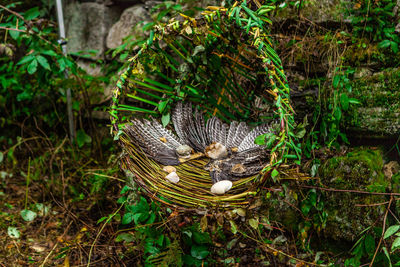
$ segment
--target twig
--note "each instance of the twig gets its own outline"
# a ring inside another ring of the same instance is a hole
[[[50,256],[54,250],[55,250],[59,243],[59,241],[56,241],[58,242],[54,245],[52,249],[45,258],[41,265],[39,266],[41,267],[45,266],[44,265],[47,261]],[[64,232],[61,236],[61,238],[66,234],[69,228],[73,222],[72,220],[66,228]]]
[[[1,8],[18,17],[24,21],[27,26],[28,24],[28,23],[22,15],[2,5],[0,5],[0,9]]]
[[[389,193],[375,192],[371,192],[355,190],[338,189],[332,188],[326,188],[314,186],[300,185],[300,187],[307,188],[316,189],[324,191],[342,192],[353,193],[364,194],[377,195],[396,196],[400,196],[400,193]]]
[[[89,267],[90,265],[91,260],[91,256],[93,251],[94,246],[105,227],[109,222],[120,210],[124,205],[125,203],[124,201],[119,208],[112,214],[109,217],[103,225],[100,230],[96,236],[96,237],[92,244],[89,252],[88,261],[86,266]]]
[[[27,31],[18,29],[5,27],[0,26],[0,29],[12,31],[24,32],[25,34],[26,32]]]
[[[378,244],[371,262],[369,266],[372,267],[373,263],[378,252],[380,248],[381,243],[383,239],[385,231],[386,223],[387,216],[392,202],[393,201],[393,197],[391,197],[384,217],[382,231],[381,237]]]
[[[240,231],[237,232],[241,233],[244,236],[249,238],[258,243],[260,243],[264,246],[273,251],[290,258],[303,263],[315,266],[325,266],[327,265],[318,264],[310,262],[305,261],[297,258],[293,256],[275,248],[256,239],[248,235],[247,234]]]
[[[27,210],[28,194],[30,179],[30,171],[31,159],[29,156],[28,165],[28,169],[26,179],[26,183],[25,198],[25,202],[24,209]]]

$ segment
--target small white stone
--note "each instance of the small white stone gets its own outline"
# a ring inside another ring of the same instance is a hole
[[[191,151],[192,153],[192,148],[190,146],[186,145],[182,145],[176,148],[176,150],[177,154],[181,157],[190,157]]]
[[[172,172],[170,173],[165,177],[169,182],[174,183],[178,183],[180,179],[179,178],[179,177],[176,172]]]
[[[232,182],[228,180],[223,180],[214,184],[211,188],[211,193],[218,194],[224,194],[232,188]]]

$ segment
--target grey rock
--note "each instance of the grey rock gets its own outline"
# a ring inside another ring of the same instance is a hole
[[[91,50],[97,50],[97,55],[91,57],[94,59],[99,59],[104,57],[105,47],[105,40],[108,32],[113,23],[118,19],[120,13],[119,9],[109,7],[103,4],[87,2],[88,3],[72,3],[66,6],[65,18],[66,30],[68,42],[67,47],[69,53],[74,53]]]
[[[78,60],[77,62],[78,66],[87,72],[87,74],[91,75],[92,76],[98,77],[103,75],[103,73],[101,69],[101,66],[93,62],[84,60]]]
[[[344,125],[347,131],[351,136],[369,138],[382,138],[395,137],[400,134],[400,91],[397,89],[400,82],[400,68],[394,68],[371,74],[370,72],[357,75],[352,84],[352,91],[348,96],[358,100],[361,104],[351,105],[344,118]]]
[[[306,18],[314,22],[314,23],[335,22],[343,21],[343,18],[341,6],[342,2],[346,2],[339,0],[312,0],[308,1],[302,1],[302,7],[300,8],[300,12],[301,16]],[[298,8],[286,8],[281,12],[279,13],[277,18],[291,18],[298,15]]]
[[[115,23],[111,28],[108,34],[106,43],[108,48],[113,49],[119,46],[123,43],[124,38],[131,34],[135,35],[138,37],[144,34],[141,29],[140,25],[143,25],[149,21],[150,17],[149,12],[145,9],[144,5],[138,4],[127,9],[123,12],[118,22]]]
[[[372,71],[368,68],[359,68],[355,71],[354,76],[354,78],[357,79],[370,76],[371,74],[372,76]]]

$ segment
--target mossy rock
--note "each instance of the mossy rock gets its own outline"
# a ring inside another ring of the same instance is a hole
[[[357,236],[366,228],[382,220],[385,209],[385,205],[371,206],[371,204],[385,202],[387,197],[384,195],[377,195],[361,193],[355,193],[354,191],[373,192],[385,192],[390,185],[390,181],[385,178],[383,171],[383,152],[379,149],[358,148],[342,156],[334,157],[328,160],[321,166],[320,171],[321,181],[326,187],[343,190],[352,190],[354,192],[334,191],[328,191],[324,192],[325,198],[325,210],[328,214],[325,231],[323,232],[328,236],[336,240],[345,240],[353,242],[357,240]]]
[[[353,89],[350,97],[355,98],[362,104],[358,105],[352,105],[344,119],[344,123],[347,130],[358,136],[363,137],[381,138],[398,136],[400,133],[400,92],[398,88],[400,81],[400,68],[391,68],[383,71],[355,79],[352,85]]]
[[[294,231],[297,231],[298,225],[301,219],[298,212],[295,207],[299,206],[297,192],[293,190],[286,186],[283,186],[267,193],[265,197],[264,204],[262,211],[263,215],[267,216],[270,221],[275,221],[280,223],[285,226],[285,227]]]

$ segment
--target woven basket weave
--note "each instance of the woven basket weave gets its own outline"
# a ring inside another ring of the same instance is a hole
[[[267,35],[266,26],[268,19],[260,14],[258,7],[237,2],[230,8],[210,7],[198,20],[184,16],[156,26],[151,33],[149,39],[135,56],[130,59],[130,65],[121,76],[114,93],[111,110],[112,132],[126,153],[121,160],[121,167],[133,173],[136,181],[150,197],[177,209],[195,210],[213,207],[222,208],[232,208],[249,205],[269,175],[270,171],[277,168],[289,158],[299,158],[299,149],[295,144],[293,132],[293,110],[290,105],[288,84],[279,58],[272,48],[272,44]],[[176,166],[181,180],[177,185],[164,180],[165,175],[160,164],[145,156],[141,151],[123,132],[125,126],[133,117],[159,117],[164,124],[169,121],[171,110],[177,101],[189,101],[199,106],[204,112],[205,118],[215,115],[225,122],[234,120],[245,121],[253,125],[274,120],[279,122],[277,136],[271,147],[270,163],[257,175],[234,181],[232,190],[221,196],[210,194],[211,181],[209,173],[202,168],[208,161],[202,158]]]

